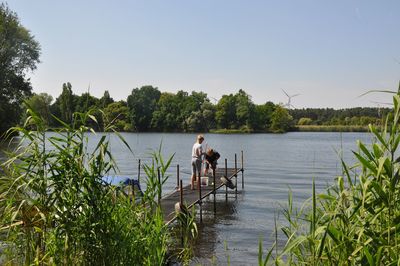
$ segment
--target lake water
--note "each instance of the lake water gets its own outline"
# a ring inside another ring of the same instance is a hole
[[[361,140],[367,143],[371,142],[371,135],[367,133],[306,133],[294,132],[285,134],[244,134],[232,135],[206,134],[205,139],[207,144],[217,150],[222,155],[218,165],[223,168],[224,158],[228,158],[228,167],[234,167],[234,156],[237,152],[240,167],[240,152],[244,151],[245,189],[236,197],[232,194],[226,202],[224,193],[217,196],[217,215],[213,213],[212,197],[204,206],[203,224],[198,224],[200,230],[198,240],[195,246],[195,257],[192,264],[200,263],[203,265],[212,264],[213,259],[218,265],[226,265],[229,257],[231,265],[257,265],[257,259],[259,238],[263,237],[263,244],[265,248],[271,246],[273,239],[274,217],[279,215],[280,206],[286,206],[289,189],[292,189],[294,201],[298,206],[311,196],[312,179],[314,176],[317,190],[321,191],[329,184],[333,183],[335,177],[341,174],[341,165],[338,154],[343,150],[343,159],[350,163],[354,161],[351,150],[357,150],[356,140]],[[186,185],[190,183],[190,168],[191,150],[196,134],[138,133],[123,133],[122,135],[132,148],[133,154],[123,145],[115,135],[110,135],[111,143],[111,150],[119,166],[120,174],[132,177],[137,177],[137,167],[139,158],[145,163],[150,161],[150,152],[162,145],[162,152],[166,157],[175,154],[170,172],[171,176],[164,188],[165,193],[172,191],[176,185],[176,164],[180,165],[181,177]],[[100,138],[100,134],[89,137],[93,143]],[[237,182],[241,184],[240,174]]]

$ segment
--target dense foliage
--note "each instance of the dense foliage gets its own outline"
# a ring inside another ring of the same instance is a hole
[[[398,203],[400,199],[400,159],[399,155],[400,135],[400,91],[393,99],[394,106],[393,113],[389,114],[381,132],[373,125],[369,126],[375,140],[369,145],[358,141],[358,151],[354,153],[357,162],[352,168],[342,161],[344,175],[337,177],[335,184],[324,193],[316,194],[313,183],[313,198],[298,211],[293,208],[291,195],[290,195],[288,208],[283,212],[287,223],[281,228],[288,241],[283,245],[277,239],[273,249],[263,259],[260,251],[259,263],[264,266],[271,258],[276,265],[397,265],[400,260],[400,207]]]
[[[17,148],[8,154],[8,160],[1,164],[0,179],[0,242],[2,246],[1,262],[11,265],[164,265],[168,257],[167,250],[170,245],[170,229],[165,225],[162,211],[157,203],[162,191],[162,185],[169,177],[166,172],[172,160],[172,156],[165,162],[160,150],[153,153],[153,163],[145,166],[147,188],[142,198],[138,201],[128,188],[128,195],[122,190],[103,182],[103,177],[118,171],[110,151],[109,142],[109,134],[103,134],[94,149],[90,149],[88,143],[92,129],[86,126],[87,122],[94,117],[89,113],[73,113],[72,118],[72,126],[64,123],[62,128],[56,129],[50,134],[45,120],[31,110],[27,110],[29,115],[23,127],[13,128],[21,137]],[[113,127],[105,126],[106,131],[111,131]],[[158,179],[158,170],[162,175]],[[129,150],[127,143],[121,138]]]
[[[214,104],[209,99],[205,93],[194,91],[190,93],[183,91],[178,91],[177,93],[161,92],[156,87],[148,86],[133,89],[131,94],[127,97],[127,101],[114,102],[108,91],[99,99],[86,92],[79,96],[74,94],[70,83],[65,83],[61,94],[54,103],[50,104],[48,95],[44,94],[34,95],[28,101],[28,105],[36,111],[43,114],[49,111],[62,118],[67,124],[71,124],[71,117],[73,112],[84,112],[91,111],[99,123],[90,125],[98,130],[103,130],[104,119],[115,120],[118,131],[133,131],[146,132],[150,131],[165,132],[282,132],[293,130],[295,125],[306,126],[322,125],[341,126],[362,126],[379,123],[382,116],[388,112],[389,108],[355,108],[339,110],[327,109],[302,109],[288,110],[283,106],[268,102],[264,104],[254,104],[251,98],[244,90],[240,90],[235,94],[223,95],[219,101]],[[50,118],[50,124],[54,126],[58,125],[58,121]]]
[[[55,102],[51,104],[51,96],[44,94],[35,94],[26,102],[28,106],[45,117],[50,113],[60,117],[64,123],[71,125],[72,116],[73,112],[86,112],[91,111],[99,123],[90,125],[97,130],[103,130],[104,119],[115,120],[118,131],[136,131],[143,132],[150,131],[173,132],[208,132],[215,129],[236,130],[243,132],[287,131],[290,127],[292,119],[287,111],[283,111],[283,107],[269,102],[259,105],[253,103],[249,94],[242,90],[235,94],[225,95],[215,104],[211,103],[206,93],[194,91],[190,93],[181,90],[176,93],[160,92],[157,87],[147,86],[133,89],[126,101],[114,102],[108,91],[99,99],[87,93],[80,95],[74,94],[70,83],[64,83],[62,87],[62,93],[56,98]],[[51,126],[57,126],[60,122],[50,117],[48,121]]]
[[[39,61],[39,57],[40,47],[28,30],[21,25],[16,14],[9,9],[4,3],[0,3],[0,135],[6,131],[10,127],[15,125],[20,121],[22,109],[21,103],[26,97],[30,95],[32,90],[30,82],[26,77],[26,73],[35,69],[36,65]]]
[[[289,110],[290,114],[293,118],[295,123],[299,125],[342,125],[363,126],[367,126],[370,124],[381,124],[383,118],[390,112],[391,108],[386,108],[378,107],[380,108],[364,107],[357,107],[355,108],[349,108],[336,110],[332,108],[316,108],[294,109]]]

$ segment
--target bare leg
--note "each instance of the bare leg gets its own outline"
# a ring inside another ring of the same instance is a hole
[[[196,179],[196,178],[195,174],[191,176],[191,189],[194,190],[194,183]]]

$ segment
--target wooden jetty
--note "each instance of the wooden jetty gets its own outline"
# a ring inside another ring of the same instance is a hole
[[[200,185],[201,180],[197,179],[197,185],[195,185],[196,190],[191,190],[190,184],[185,186],[180,178],[179,165],[177,165],[177,185],[176,190],[165,196],[160,201],[161,208],[164,214],[164,220],[167,225],[171,224],[176,218],[175,206],[178,202],[184,205],[189,209],[197,205],[199,206],[200,223],[202,220],[202,207],[203,201],[207,196],[213,195],[214,212],[216,212],[216,194],[219,189],[225,190],[226,201],[228,198],[228,187],[220,179],[224,176],[235,184],[234,192],[237,196],[238,190],[238,176],[241,172],[241,184],[243,190],[244,188],[244,177],[243,154],[243,150],[241,153],[241,163],[240,168],[238,167],[237,156],[235,153],[234,167],[228,168],[228,163],[226,158],[224,164],[220,163],[220,168],[212,171],[208,176],[208,185],[204,186]],[[190,176],[186,178],[190,183]]]

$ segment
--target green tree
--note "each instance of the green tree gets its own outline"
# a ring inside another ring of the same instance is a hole
[[[239,92],[235,94],[223,95],[219,101],[216,107],[216,114],[215,114],[218,128],[222,128],[237,129],[242,127],[246,127],[249,129],[253,129],[257,126],[256,107],[252,101],[251,96],[247,94],[244,90],[239,90]]]
[[[103,121],[103,117],[101,112],[99,108],[101,108],[101,104],[99,99],[93,96],[88,92],[84,92],[81,96],[73,95],[73,100],[75,108],[74,107],[74,112],[86,113],[88,112],[96,118],[96,121],[90,120],[89,120],[87,125],[93,128],[97,131],[104,131],[103,126],[104,128]]]
[[[242,127],[244,126],[250,129],[254,129],[254,127],[256,127],[255,106],[251,99],[251,96],[247,94],[244,90],[239,90],[239,92],[235,95],[236,115],[237,120],[236,122],[236,126],[238,127]]]
[[[214,105],[210,102],[207,100],[208,101],[204,101],[201,107],[201,109],[203,120],[203,129],[199,131],[201,131],[207,132],[211,129],[216,127],[216,122],[215,117],[216,109]]]
[[[99,101],[100,101],[100,106],[101,108],[105,108],[110,104],[114,102],[113,98],[111,98],[111,97],[108,90],[107,90],[103,93],[105,94],[101,97]]]
[[[85,113],[89,111],[89,110],[96,109],[100,106],[100,102],[99,99],[89,94],[91,93],[87,92],[86,93],[82,93],[82,95],[80,96],[75,97],[74,103],[75,107],[75,111],[78,112]]]
[[[191,113],[191,114],[186,120],[187,130],[193,132],[199,132],[203,131],[204,127],[204,120],[205,122],[203,115],[201,111],[195,111]]]
[[[293,119],[291,115],[289,113],[287,109],[280,105],[277,105],[273,113],[272,112],[271,123],[271,129],[276,132],[285,132],[291,127],[291,123]]]
[[[236,105],[235,98],[233,94],[228,94],[230,95],[223,95],[221,99],[219,101],[216,107],[216,116],[217,126],[220,128],[227,128],[227,129],[236,127],[235,123],[236,119]]]
[[[300,118],[297,124],[300,125],[310,125],[312,124],[312,120],[311,118],[303,117],[301,118]]]
[[[0,134],[19,122],[22,110],[21,105],[22,101],[30,95],[32,90],[30,82],[26,77],[26,72],[35,70],[38,62],[39,64],[40,45],[26,28],[21,25],[18,17],[15,12],[11,11],[6,4],[2,3],[0,5]]]
[[[264,104],[258,105],[255,106],[255,124],[254,129],[257,130],[266,130],[270,128],[271,124],[271,116],[275,109],[275,104],[269,101]]]
[[[178,124],[176,125],[184,131],[194,131],[189,127],[194,126],[187,123],[190,121],[196,121],[192,119],[198,115],[199,120],[199,124],[204,122],[202,111],[202,105],[210,100],[207,99],[207,94],[203,92],[198,92],[192,91],[191,96],[187,92],[180,90],[176,95],[176,100],[178,107],[181,111],[177,115],[176,119]],[[203,124],[198,127],[204,128]]]
[[[130,122],[129,121],[129,110],[125,101],[119,101],[119,102],[115,102],[111,103],[104,109],[104,113],[108,122],[111,123],[116,131],[130,131],[132,130],[132,126]]]
[[[178,131],[182,129],[179,125],[178,119],[180,112],[179,104],[178,101],[178,97],[174,94],[165,92],[161,94],[158,102],[157,107],[153,114],[151,125],[155,130],[160,131]]]
[[[72,122],[72,116],[75,110],[73,93],[72,90],[72,85],[68,82],[63,84],[63,88],[61,94],[57,100],[59,102],[61,117],[63,121],[69,124],[73,123]]]
[[[31,109],[42,117],[44,121],[48,125],[51,120],[50,110],[50,106],[53,100],[52,96],[46,93],[42,93],[38,94],[33,94],[30,98],[26,100],[26,105],[31,108]]]
[[[128,96],[127,101],[132,123],[138,131],[145,131],[149,130],[152,122],[153,113],[156,109],[157,103],[159,99],[161,94],[159,90],[155,87],[151,86],[145,86],[133,89],[130,95]]]

